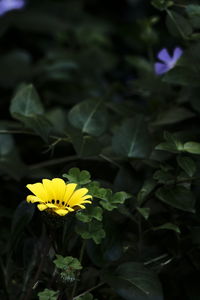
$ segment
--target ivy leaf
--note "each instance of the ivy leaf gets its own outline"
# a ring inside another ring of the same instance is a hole
[[[159,280],[154,272],[144,267],[142,263],[134,262],[127,262],[122,264],[113,272],[108,272],[104,273],[103,278],[111,287],[115,289],[118,294],[123,298],[127,300],[136,300],[140,299],[153,300],[163,300],[163,295],[161,286]]]
[[[106,130],[108,121],[107,111],[101,99],[98,100],[94,99],[92,100],[87,100],[80,103],[74,106],[70,111],[68,115],[69,122],[76,128],[80,129],[83,133],[87,133],[92,135],[95,136],[99,136]]]
[[[85,223],[91,222],[92,219],[95,219],[99,221],[102,221],[102,216],[103,212],[102,208],[98,206],[94,207],[95,206],[90,206],[86,208],[88,209],[78,211],[76,214],[77,219]]]
[[[75,229],[78,234],[84,239],[93,239],[93,240],[96,244],[100,244],[102,239],[105,237],[105,232],[102,226],[102,223],[98,221],[94,220],[90,221],[92,222],[86,223],[78,223]]]
[[[34,85],[26,85],[24,86],[23,86],[19,89],[14,97],[11,102],[10,108],[10,112],[13,118],[14,118],[20,121],[25,124],[26,127],[32,129],[35,133],[40,135],[46,142],[51,129],[51,125],[49,121],[45,118],[44,113],[44,109],[37,92],[33,86]]]
[[[193,193],[187,189],[182,186],[177,186],[175,187],[169,187],[171,188],[163,187],[159,188],[156,192],[156,197],[165,203],[171,206],[181,210],[190,212],[194,213],[195,211],[194,207],[195,205],[195,198]]]
[[[91,182],[90,176],[91,178],[91,176],[89,172],[85,170],[80,171],[80,169],[78,168],[71,168],[68,173],[69,174],[63,174],[63,177],[68,179],[70,181],[68,182],[76,183],[80,185],[84,185],[90,182]]]
[[[187,157],[179,156],[177,158],[178,165],[185,171],[188,176],[192,177],[194,174],[196,170],[196,166],[194,162],[191,158]]]
[[[138,205],[142,205],[142,204],[150,193],[152,192],[156,185],[157,184],[155,180],[153,179],[149,179],[145,181],[142,187],[137,196],[137,201]]]
[[[179,227],[177,225],[170,223],[165,223],[165,224],[155,227],[153,227],[153,230],[161,230],[163,229],[172,230],[179,234],[181,233]]]
[[[136,115],[133,119],[129,119],[123,122],[123,123],[116,132],[113,137],[112,141],[112,145],[114,152],[124,157],[135,158],[145,158],[149,157],[151,150],[151,142],[149,133],[143,117],[142,115]]]
[[[148,220],[150,213],[150,208],[143,208],[137,207],[138,212],[143,216],[145,220]]]
[[[104,199],[101,201],[100,202],[103,208],[109,211],[111,211],[115,208],[117,208],[119,204],[123,204],[127,198],[128,199],[131,198],[131,195],[125,192],[118,192],[112,195],[109,195],[107,199],[106,200]]]
[[[47,289],[46,289],[43,291],[38,293],[39,300],[57,300],[59,292],[60,291],[55,291]]]
[[[100,183],[96,181],[93,181],[87,185],[88,191],[89,189],[89,195],[90,193],[93,197],[98,198],[103,200],[107,200],[112,195],[112,191],[111,189],[107,189],[100,187]]]
[[[82,267],[78,259],[76,258],[74,258],[70,256],[64,257],[60,255],[56,255],[57,258],[53,261],[57,268],[64,270],[68,269],[73,270],[78,270],[82,269]]]
[[[196,142],[192,142],[192,141],[190,142],[186,142],[183,146],[183,150],[190,153],[195,154],[200,154],[200,143]]]

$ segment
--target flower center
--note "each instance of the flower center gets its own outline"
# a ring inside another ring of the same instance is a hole
[[[47,202],[50,203],[55,204],[61,207],[63,206],[67,206],[68,208],[68,205],[63,201],[53,199],[50,201]]]

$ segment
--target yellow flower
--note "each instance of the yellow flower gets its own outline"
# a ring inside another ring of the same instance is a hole
[[[89,189],[85,188],[81,188],[76,190],[77,184],[73,183],[66,184],[65,181],[59,178],[55,178],[51,180],[47,179],[42,179],[42,183],[28,184],[26,187],[35,195],[28,195],[26,201],[33,203],[39,203],[37,206],[40,211],[48,210],[48,212],[57,214],[61,216],[65,216],[65,215],[78,209],[85,209],[85,203],[92,203],[87,199],[92,199],[92,196],[87,194]]]

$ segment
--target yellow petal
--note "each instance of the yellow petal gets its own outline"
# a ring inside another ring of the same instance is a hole
[[[36,203],[37,202],[44,203],[44,201],[37,197],[32,195],[28,195],[26,199],[27,202]]]
[[[36,183],[34,184],[28,184],[26,187],[34,194],[39,198],[44,201],[48,200],[47,199],[47,194],[42,184],[43,183]]]
[[[54,185],[52,184],[52,180],[46,179],[44,179],[42,180],[44,188],[46,191],[48,196],[48,200],[52,200],[54,199],[55,201],[55,196]]]
[[[48,208],[47,205],[43,204],[38,204],[37,206],[40,211],[42,211]]]
[[[88,189],[84,188],[80,188],[82,189],[78,189],[77,192],[76,190],[70,199],[68,200],[67,204],[72,207],[80,203],[81,201],[82,203],[81,197],[83,197],[86,193],[87,195]]]
[[[63,180],[59,178],[54,178],[52,181],[52,186],[54,191],[55,199],[55,200],[59,200],[62,201],[64,197],[66,189],[66,185],[64,181],[65,180]]]
[[[69,211],[64,209],[55,209],[54,212],[61,216],[65,216]]]
[[[64,197],[63,201],[64,200],[66,204],[72,195],[74,191],[77,186],[77,184],[71,183],[70,183],[66,185],[66,189]]]

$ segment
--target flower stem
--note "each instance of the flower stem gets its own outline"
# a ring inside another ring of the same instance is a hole
[[[86,240],[84,240],[82,244],[82,247],[81,247],[79,259],[80,263],[82,262],[83,257],[85,249],[86,244]],[[71,300],[75,299],[74,298],[74,297],[76,290],[78,281],[76,277],[72,291]]]

